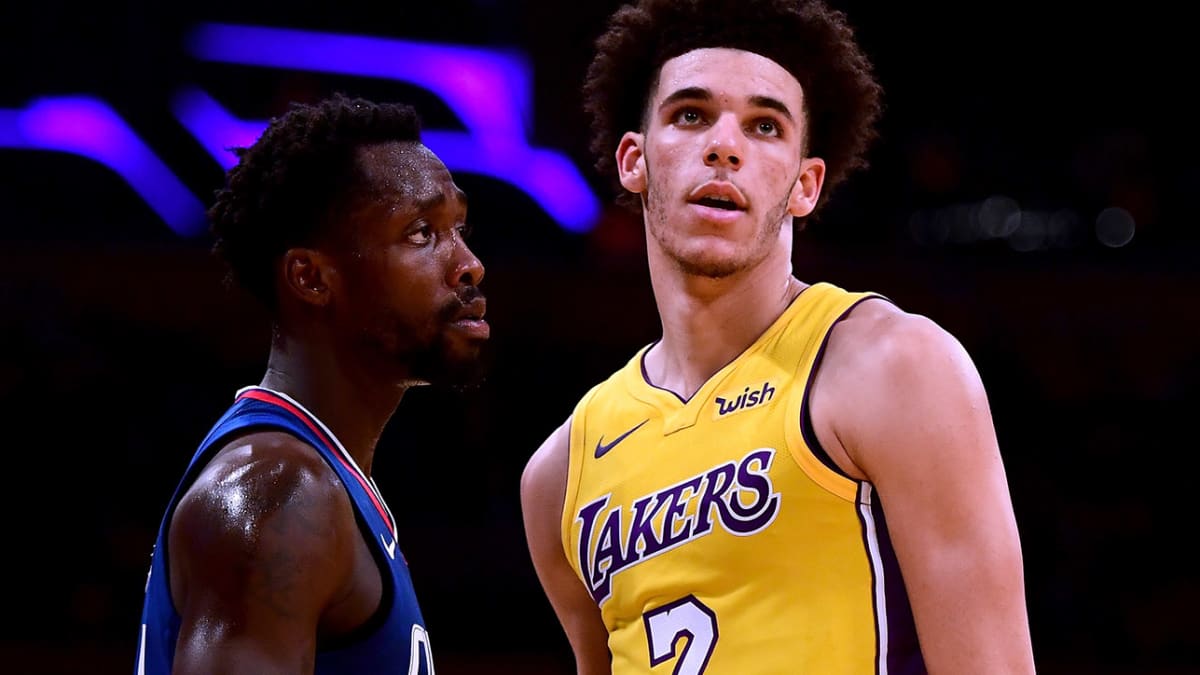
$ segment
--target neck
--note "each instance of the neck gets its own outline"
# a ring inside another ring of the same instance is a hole
[[[276,330],[266,370],[261,386],[284,393],[302,404],[328,427],[343,445],[366,475],[370,475],[375,448],[384,428],[398,406],[409,384],[381,380],[378,371],[348,356],[356,352],[346,349],[339,349],[328,340],[315,339],[312,332],[304,333],[304,340]]]
[[[687,400],[713,375],[743,352],[779,318],[794,298],[807,285],[792,277],[789,250],[780,246],[758,264],[726,277],[715,279],[686,274],[664,258],[660,250],[650,252],[651,280],[663,328],[663,339],[651,349],[645,360],[648,375],[654,385],[673,391]]]

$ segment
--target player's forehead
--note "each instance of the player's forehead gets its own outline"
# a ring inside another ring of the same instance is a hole
[[[461,194],[446,166],[436,154],[419,142],[385,142],[360,147],[357,154],[358,165],[366,187],[378,199],[400,205],[421,204],[440,197],[458,198]]]
[[[757,53],[740,49],[719,47],[695,49],[665,61],[659,70],[656,87],[652,93],[651,105],[656,107],[668,99],[679,96],[681,92],[695,92],[700,95],[739,101],[749,101],[766,98],[781,101],[796,115],[800,114],[803,101],[803,88],[797,79],[785,68],[774,60]]]

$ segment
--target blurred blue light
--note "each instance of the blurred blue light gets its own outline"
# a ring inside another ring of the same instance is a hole
[[[481,174],[510,183],[527,194],[564,228],[573,232],[586,232],[595,224],[600,212],[599,203],[570,161],[558,152],[530,147],[524,144],[514,144],[502,152],[483,152],[476,138],[462,132],[427,130],[422,132],[423,143],[440,156],[452,172],[459,171]]]
[[[511,184],[526,193],[563,227],[574,232],[586,232],[595,222],[600,211],[597,200],[569,160],[556,152],[528,147],[524,142],[507,142],[503,147],[497,142],[486,151],[472,134],[456,131],[422,130],[423,143],[438,154],[452,172],[460,171],[485,175]],[[234,116],[203,90],[188,88],[180,91],[173,101],[174,114],[181,123],[226,171],[238,162],[231,148],[249,146],[259,137],[268,124],[264,121],[244,121]]]
[[[110,107],[98,99],[66,96],[37,99],[24,109],[0,110],[0,147],[66,152],[91,159],[114,171],[175,231],[185,237],[203,233],[206,225],[204,206],[174,174]]]
[[[228,170],[237,164],[238,159],[232,149],[251,145],[265,129],[266,122],[246,122],[235,117],[204,91],[194,87],[180,89],[172,101],[172,110],[177,119],[218,163],[223,169]]]
[[[486,146],[494,140],[501,143],[506,139],[525,138],[532,96],[530,69],[525,59],[516,55],[470,47],[423,43],[398,39],[324,33],[280,28],[205,23],[197,26],[188,37],[187,44],[192,54],[201,60],[391,79],[415,84],[437,94],[460,119],[466,129]]]
[[[424,87],[441,97],[463,123],[464,131],[424,130],[424,142],[439,155],[452,171],[479,174],[503,181],[523,191],[565,230],[586,233],[598,219],[601,205],[578,170],[562,152],[529,146],[526,130],[531,118],[531,76],[527,62],[521,56],[470,47],[428,44],[392,39],[220,24],[202,24],[189,36],[189,47],[198,58],[238,64],[290,68],[395,79]],[[0,147],[67,152],[92,159],[117,173],[174,231],[186,237],[201,234],[206,226],[204,206],[109,105],[93,97],[40,98],[24,109],[0,109]],[[201,89],[190,87],[182,89],[172,102],[175,116],[224,170],[238,161],[231,149],[252,145],[268,123],[238,119]]]
[[[246,65],[308,70],[393,79],[419,85],[438,95],[461,120],[467,132],[425,130],[426,144],[441,156],[451,170],[481,174],[510,183],[527,194],[569,232],[586,232],[600,216],[600,203],[574,165],[560,152],[529,147],[525,130],[531,118],[531,77],[527,61],[516,56],[475,48],[277,28],[207,23],[199,25],[188,37],[188,47],[198,59]],[[226,170],[236,163],[236,156],[228,148],[249,146],[267,124],[238,120],[204,92],[190,87],[179,94],[174,105],[176,117]]]

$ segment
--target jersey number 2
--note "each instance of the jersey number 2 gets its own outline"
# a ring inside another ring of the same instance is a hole
[[[689,595],[645,613],[643,617],[650,653],[650,666],[655,667],[672,658],[678,659],[671,675],[699,675],[705,671],[718,638],[716,614],[692,595]],[[677,651],[678,642],[686,636],[687,644]]]

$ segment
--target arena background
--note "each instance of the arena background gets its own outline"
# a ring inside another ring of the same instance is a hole
[[[885,85],[888,107],[870,168],[838,191],[823,218],[796,239],[797,276],[879,291],[954,331],[976,359],[989,393],[1023,538],[1034,647],[1041,673],[1197,673],[1200,582],[1191,552],[1197,450],[1194,433],[1200,341],[1195,113],[1189,101],[1196,59],[1183,13],[1151,2],[1084,10],[1020,0],[1006,3],[844,3]],[[525,59],[532,77],[526,142],[567,157],[603,205],[612,195],[591,168],[578,92],[592,42],[616,2],[444,0],[434,3],[92,3],[13,1],[0,14],[0,276],[0,406],[7,446],[3,490],[5,580],[0,670],[13,673],[132,673],[143,586],[158,519],[193,448],[239,386],[259,381],[266,353],[266,322],[253,304],[221,290],[205,236],[181,236],[109,165],[81,154],[33,147],[17,126],[40,102],[85,99],[108,105],[197,199],[208,201],[223,171],[172,112],[181,91],[203,90],[241,119],[267,119],[295,101],[337,92],[417,103],[430,129],[464,130],[452,106],[426,87],[395,79],[201,60],[188,45],[198,26],[214,24],[285,28],[472,47]],[[458,180],[470,195],[475,249],[486,264],[493,365],[488,385],[468,396],[423,388],[406,396],[377,453],[375,476],[394,511],[431,633],[440,673],[567,673],[570,653],[528,562],[520,522],[517,481],[525,460],[585,390],[658,334],[638,222],[606,206],[582,233],[567,231],[530,194],[495,176],[459,171]]]

